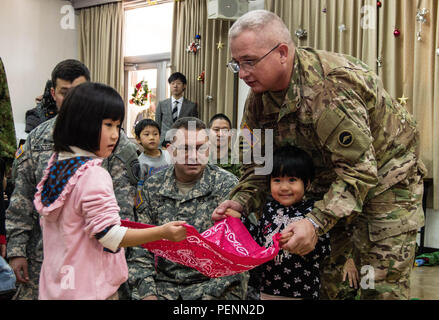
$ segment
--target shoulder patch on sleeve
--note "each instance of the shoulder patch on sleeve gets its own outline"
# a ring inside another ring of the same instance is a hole
[[[317,133],[323,145],[331,152],[348,160],[353,162],[359,159],[366,151],[370,146],[372,142],[372,137],[363,132],[355,122],[345,116],[341,111],[336,109],[337,110],[328,110],[323,113],[317,124]]]
[[[15,158],[18,159],[22,156],[24,152],[23,147],[23,145],[21,145],[17,150],[15,154]]]

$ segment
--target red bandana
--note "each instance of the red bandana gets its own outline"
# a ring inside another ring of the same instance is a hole
[[[184,225],[187,229],[187,238],[179,242],[174,242],[167,240],[161,240],[141,245],[156,255],[192,268],[211,278],[223,277],[244,272],[249,270],[273,259],[277,256],[279,249],[279,242],[280,234],[273,235],[273,245],[268,248],[261,247],[254,240],[239,218],[228,217],[218,222],[212,227],[201,234],[199,234],[195,228],[189,225]],[[153,227],[155,226],[123,220],[122,226],[139,229]]]

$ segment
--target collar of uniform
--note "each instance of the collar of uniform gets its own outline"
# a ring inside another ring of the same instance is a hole
[[[166,171],[164,176],[164,180],[159,191],[159,194],[165,197],[170,198],[181,201],[189,200],[195,198],[204,196],[211,193],[211,185],[213,185],[210,176],[214,173],[208,164],[205,168],[203,174],[201,178],[190,192],[184,196],[180,194],[177,186],[176,181],[174,170],[174,166],[172,164]]]
[[[279,116],[279,121],[285,116],[291,113],[295,113],[299,109],[302,96],[302,83],[301,79],[302,71],[302,64],[301,64],[299,51],[296,47],[294,57],[293,70],[289,87],[285,97],[285,100],[280,111]]]
[[[265,106],[264,111],[265,115],[273,114],[277,113],[279,114],[278,121],[279,121],[285,116],[298,110],[302,96],[301,91],[301,67],[300,58],[296,47],[294,57],[293,70],[290,82],[288,88],[283,91],[277,92],[265,92],[262,97],[264,105]]]

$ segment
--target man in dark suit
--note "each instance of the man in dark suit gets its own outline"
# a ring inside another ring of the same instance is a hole
[[[161,132],[160,142],[161,144],[166,137],[167,131],[171,128],[173,124],[178,118],[189,117],[194,117],[198,118],[197,104],[186,99],[183,95],[186,88],[187,81],[185,76],[182,73],[176,72],[169,77],[168,82],[170,86],[171,94],[171,98],[159,102],[156,110],[155,121],[159,124]]]

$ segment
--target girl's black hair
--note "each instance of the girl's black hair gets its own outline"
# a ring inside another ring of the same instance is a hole
[[[276,149],[273,154],[273,169],[270,178],[275,178],[287,176],[300,178],[304,183],[305,185],[309,182],[313,181],[315,173],[315,170],[312,159],[305,151],[294,146],[289,145]]]
[[[99,150],[102,121],[106,119],[123,122],[125,112],[123,100],[116,90],[109,86],[100,83],[86,82],[71,89],[64,100],[56,122],[53,135],[54,141],[54,148],[56,152],[64,151],[69,152],[73,152],[68,146],[75,146],[90,152],[95,152]]]

